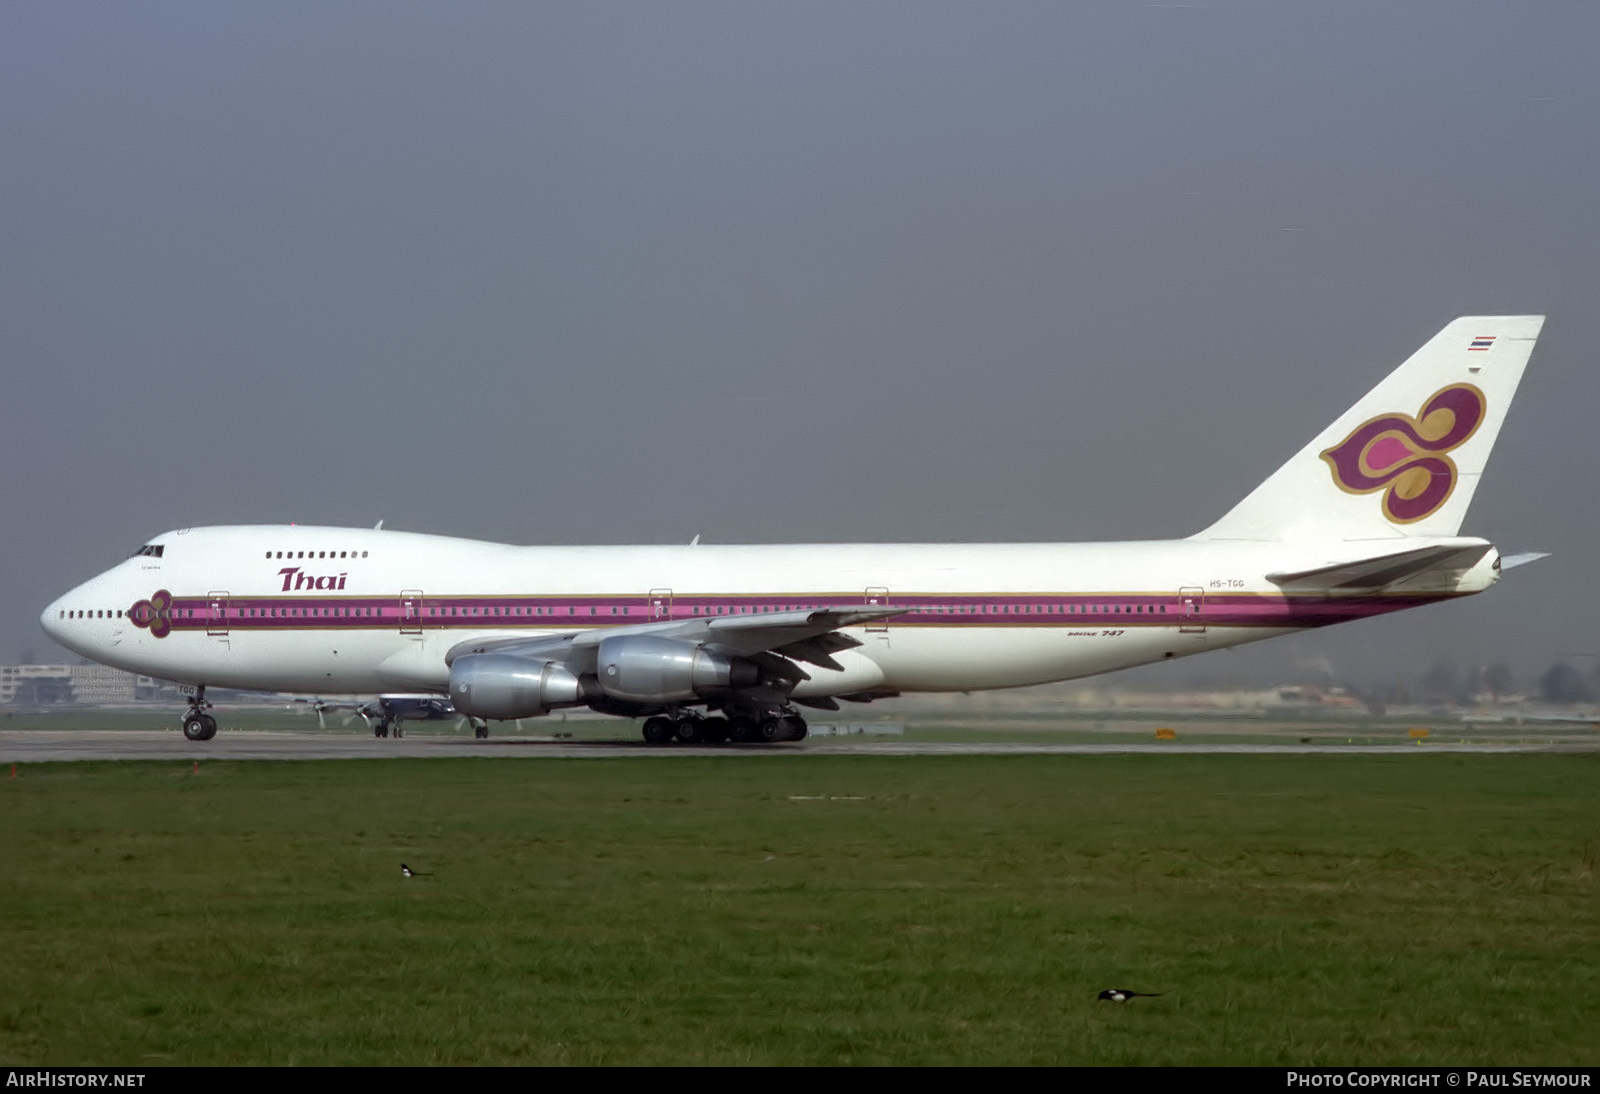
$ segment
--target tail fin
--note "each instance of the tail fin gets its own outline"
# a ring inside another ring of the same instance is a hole
[[[1419,536],[1452,536],[1457,533],[1544,321],[1544,316],[1458,317],[1218,521],[1193,538],[1256,540],[1359,540]]]

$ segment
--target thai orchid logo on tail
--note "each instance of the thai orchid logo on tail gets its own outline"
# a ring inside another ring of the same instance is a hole
[[[1343,442],[1319,454],[1328,462],[1336,484],[1347,493],[1362,494],[1385,490],[1382,503],[1386,518],[1395,523],[1413,523],[1433,514],[1447,501],[1457,484],[1457,467],[1448,454],[1470,439],[1485,417],[1486,398],[1481,390],[1470,384],[1457,384],[1438,391],[1425,404],[1416,418],[1394,412],[1373,418],[1358,426]]]

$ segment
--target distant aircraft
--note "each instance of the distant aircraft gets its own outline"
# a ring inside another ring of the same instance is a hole
[[[208,527],[169,531],[51,604],[40,617],[45,630],[65,647],[100,662],[192,686],[183,731],[197,741],[215,733],[203,693],[207,686],[328,694],[412,692],[448,698],[456,711],[480,720],[512,720],[577,706],[643,720],[643,736],[651,743],[800,739],[807,733],[799,706],[826,709],[910,692],[1010,688],[1086,676],[1474,594],[1490,587],[1509,564],[1488,540],[1457,534],[1540,330],[1542,315],[1457,318],[1209,528],[1183,540],[1118,543],[524,547],[386,530],[293,526]]]
[[[1526,713],[1519,711],[1497,714],[1466,714],[1461,717],[1462,723],[1483,725],[1564,724],[1581,725],[1600,730],[1600,713],[1591,714]]]
[[[322,697],[295,700],[309,704],[318,716],[319,724],[325,724],[323,716],[328,711],[349,710],[362,718],[376,737],[403,736],[403,725],[406,720],[438,720],[456,717],[456,712],[447,698],[429,693],[413,694],[386,694],[367,699],[341,699]]]

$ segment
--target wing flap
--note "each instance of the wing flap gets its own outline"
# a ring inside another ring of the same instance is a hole
[[[836,632],[828,632],[817,636],[773,647],[773,651],[787,657],[837,671],[844,671],[844,667],[830,655],[844,650],[859,647],[861,642],[847,635]]]

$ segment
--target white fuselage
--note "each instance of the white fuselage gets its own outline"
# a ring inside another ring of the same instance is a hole
[[[1085,676],[1479,592],[1499,576],[1492,549],[1466,571],[1426,575],[1376,594],[1282,588],[1266,576],[1336,562],[1349,544],[1194,540],[1077,544],[910,544],[527,547],[392,531],[295,526],[238,526],[188,529],[162,534],[141,552],[64,595],[45,610],[40,621],[55,640],[85,656],[126,670],[189,684],[324,694],[448,689],[447,650],[469,640],[567,633],[661,621],[867,604],[907,609],[882,624],[848,631],[862,645],[836,654],[840,669],[814,668],[793,694],[800,698],[878,691],[937,691],[1015,687]]]

